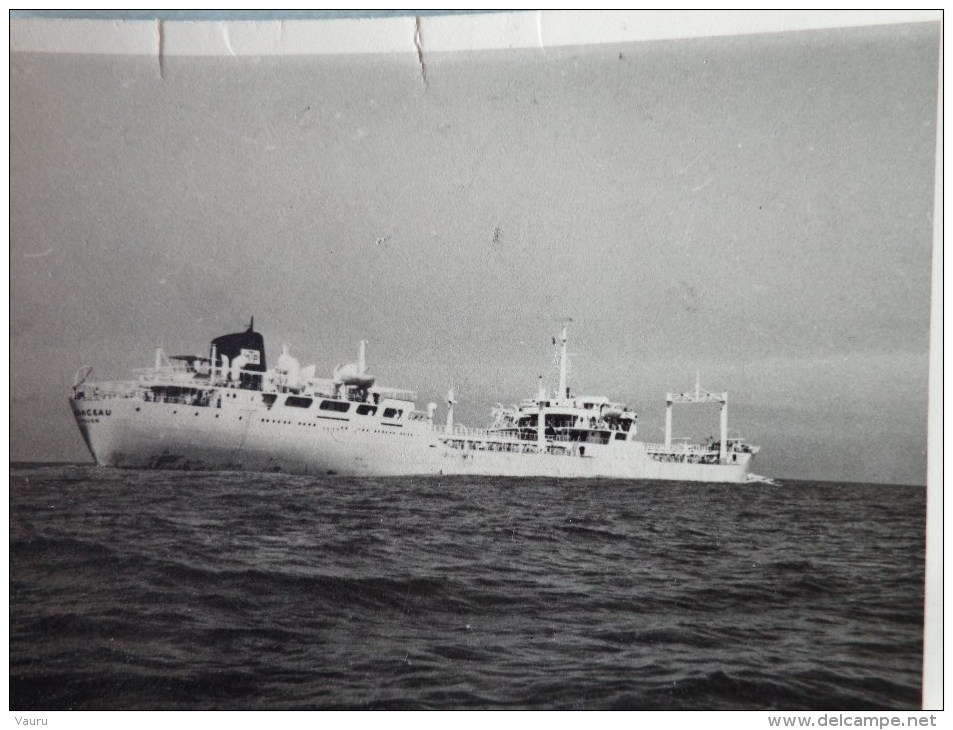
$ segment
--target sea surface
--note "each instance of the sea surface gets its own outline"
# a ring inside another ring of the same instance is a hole
[[[802,482],[744,486],[622,481],[444,477],[383,479],[115,470],[84,466],[14,465],[10,489],[10,709],[584,709],[916,709],[920,706],[924,561],[925,490],[921,487]]]

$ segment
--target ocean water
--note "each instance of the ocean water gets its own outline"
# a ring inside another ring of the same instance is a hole
[[[925,490],[918,487],[801,482],[745,486],[613,481],[439,477],[379,479],[107,470],[89,466],[13,465],[10,492],[10,709],[363,709],[380,708],[687,709],[916,709],[920,703],[924,558]]]

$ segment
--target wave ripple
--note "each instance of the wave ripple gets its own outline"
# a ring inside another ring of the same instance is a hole
[[[20,465],[12,469],[10,567],[10,708],[16,710],[97,709],[385,709],[520,708],[551,709],[914,709],[919,706],[922,647],[925,494],[923,488],[819,483],[743,486],[463,478],[367,479],[118,471],[89,467]]]

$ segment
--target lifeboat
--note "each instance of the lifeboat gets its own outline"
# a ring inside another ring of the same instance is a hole
[[[339,364],[333,371],[333,382],[338,385],[352,386],[364,389],[370,388],[376,380],[375,376],[367,374],[366,369],[366,359],[365,355],[366,341],[362,340],[360,342],[358,360],[356,363]]]

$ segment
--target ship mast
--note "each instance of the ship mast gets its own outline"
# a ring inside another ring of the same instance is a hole
[[[448,391],[447,398],[446,431],[446,435],[451,435],[453,430],[454,420],[454,414],[453,409],[455,402],[452,385],[451,385]]]
[[[567,369],[568,361],[567,344],[568,334],[567,336],[568,322],[572,322],[571,318],[564,321],[560,338],[561,340],[561,349],[559,359],[559,383],[557,397],[562,398],[569,398],[567,382]]]

